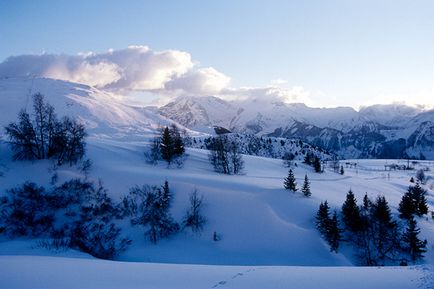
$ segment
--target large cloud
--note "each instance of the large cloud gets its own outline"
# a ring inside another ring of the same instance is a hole
[[[212,68],[199,68],[193,61],[189,53],[176,50],[154,51],[145,46],[131,46],[125,49],[117,50],[110,50],[104,53],[90,53],[74,55],[56,55],[52,54],[30,55],[25,55],[10,57],[0,64],[0,77],[35,76],[46,77],[77,82],[119,92],[136,91],[153,91],[163,94],[192,94],[197,95],[216,94],[228,84],[230,78]]]
[[[10,57],[0,64],[0,77],[17,77],[28,76],[45,77],[81,83],[112,91],[119,94],[126,95],[126,99],[132,100],[136,103],[151,101],[160,104],[166,103],[174,97],[182,95],[195,96],[213,95],[228,99],[260,98],[265,101],[304,102],[308,99],[308,93],[301,87],[286,88],[279,86],[288,83],[280,79],[272,82],[271,86],[252,88],[229,88],[230,78],[224,74],[211,67],[201,67],[198,63],[193,61],[189,53],[177,50],[155,51],[146,46],[131,46],[125,49],[111,50],[101,53],[83,53],[75,55],[57,54],[23,55]]]

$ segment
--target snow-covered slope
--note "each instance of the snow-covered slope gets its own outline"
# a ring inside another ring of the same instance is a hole
[[[4,78],[0,80],[0,124],[2,127],[13,121],[16,121],[18,111],[22,109],[32,112],[32,95],[36,93],[42,93],[47,101],[54,106],[56,112],[59,117],[68,115],[76,117],[86,125],[88,133],[101,135],[110,134],[110,137],[142,137],[151,134],[157,129],[159,125],[164,125],[173,122],[147,109],[133,107],[123,104],[121,97],[84,85],[58,80],[43,78]]]

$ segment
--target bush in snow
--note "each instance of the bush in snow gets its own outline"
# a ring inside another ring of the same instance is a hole
[[[425,178],[426,180],[425,174],[423,169],[419,169],[416,173],[416,178],[419,182],[423,184],[425,183]]]
[[[20,187],[9,190],[7,196],[2,198],[0,203],[1,215],[1,223],[0,227],[4,227],[4,232],[11,237],[19,236],[52,237],[52,241],[47,241],[45,245],[54,247],[65,246],[81,250],[97,257],[111,259],[124,250],[131,243],[128,239],[121,237],[119,228],[113,223],[113,219],[119,215],[118,208],[107,195],[106,191],[101,184],[97,186],[90,182],[83,181],[79,179],[73,179],[58,186],[49,191],[32,183],[25,183]]]
[[[184,227],[190,227],[193,232],[198,233],[202,231],[204,226],[206,222],[206,218],[202,215],[203,199],[203,195],[199,196],[197,191],[196,188],[190,196],[190,207],[187,211],[184,218],[183,222],[182,222]]]
[[[172,218],[169,211],[172,199],[172,195],[167,182],[160,188],[154,186],[152,187],[148,186],[136,187],[132,188],[127,196],[122,200],[122,211],[124,215],[127,215],[132,217],[131,221],[133,225],[141,225],[145,227],[145,234],[153,244],[157,243],[159,239],[166,238],[179,231],[180,227]]]
[[[20,236],[37,236],[46,235],[52,228],[54,221],[54,214],[50,207],[50,203],[47,197],[47,194],[44,187],[37,186],[35,183],[27,182],[22,185],[22,186],[8,190],[6,196],[1,199],[1,225],[4,229],[4,232],[11,237]]]

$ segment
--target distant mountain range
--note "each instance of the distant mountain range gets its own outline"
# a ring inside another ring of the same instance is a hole
[[[336,153],[344,158],[425,158],[434,159],[434,110],[426,110],[399,104],[369,106],[357,111],[349,107],[325,108],[312,108],[300,103],[286,103],[279,101],[263,99],[252,99],[229,102],[213,96],[207,97],[180,97],[157,110],[160,114],[194,130],[208,132],[210,127],[217,126],[226,128],[234,132],[253,134],[260,136],[268,136],[283,137],[302,140]]]
[[[259,136],[270,136],[301,140],[337,154],[344,158],[421,158],[434,159],[434,110],[428,110],[402,105],[377,105],[366,107],[358,111],[349,107],[327,108],[312,108],[300,103],[285,103],[276,99],[252,98],[246,100],[228,101],[212,96],[204,97],[180,97],[161,107],[135,107],[125,104],[121,98],[105,91],[81,84],[45,78],[6,78],[0,79],[0,123],[2,127],[15,120],[19,109],[31,110],[31,95],[37,92],[44,94],[46,98],[55,108],[60,117],[64,115],[73,115],[85,123],[89,134],[106,135],[123,138],[140,138],[152,136],[159,127],[173,123],[189,128],[194,135],[215,134],[214,127],[219,127],[234,132]],[[0,137],[4,137],[4,131],[0,130]]]

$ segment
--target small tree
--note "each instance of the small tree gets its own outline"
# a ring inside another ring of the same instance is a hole
[[[423,184],[425,183],[425,179],[426,179],[424,171],[421,169],[419,169],[416,173],[416,178],[419,182]]]
[[[403,196],[399,205],[400,218],[410,219],[414,214],[420,217],[421,216],[428,213],[428,209],[426,197],[425,198],[426,191],[421,187],[419,183],[414,186],[410,186],[407,192]]]
[[[334,211],[333,216],[330,221],[328,230],[327,235],[327,240],[330,246],[330,249],[333,253],[333,251],[337,253],[338,252],[339,244],[341,240],[341,230],[339,227],[339,223],[336,211]]]
[[[356,232],[360,230],[362,226],[362,222],[360,214],[360,210],[357,204],[357,201],[351,189],[349,191],[346,196],[346,199],[342,206],[342,218],[346,228],[351,232]]]
[[[418,236],[421,230],[417,227],[417,223],[413,216],[408,221],[407,225],[406,230],[403,235],[402,239],[405,245],[403,246],[408,253],[413,261],[423,258],[423,255],[426,251],[427,240],[421,241]]]
[[[303,185],[301,190],[304,196],[309,197],[311,196],[310,183],[307,175],[306,173]]]
[[[315,170],[315,172],[319,173],[322,172],[321,161],[319,157],[315,156],[313,164],[313,166]]]
[[[319,231],[323,237],[327,236],[330,225],[331,220],[330,217],[330,209],[326,200],[324,203],[322,201],[317,212],[316,219],[316,226]]]
[[[284,188],[292,191],[295,192],[297,191],[295,178],[293,173],[292,169],[289,169],[288,174],[288,175],[284,180]]]
[[[168,237],[173,234],[179,231],[179,226],[173,219],[169,211],[171,200],[170,194],[168,194],[169,190],[168,183],[161,188],[144,186],[142,187],[135,187],[130,190],[129,195],[122,200],[123,206],[122,210],[124,215],[129,215],[133,217],[131,221],[133,225],[139,224],[145,226],[145,235],[148,236],[150,241],[155,244],[159,239]]]
[[[198,233],[202,231],[204,226],[206,222],[206,218],[202,215],[203,199],[203,195],[199,196],[196,188],[190,196],[190,207],[187,211],[185,216],[183,222],[184,227],[189,227],[191,228],[193,232]]]
[[[172,160],[174,154],[173,149],[173,139],[168,127],[165,127],[165,128],[162,133],[161,138],[160,147],[161,155],[162,159],[166,161],[170,164]]]
[[[230,142],[226,135],[220,135],[214,138],[211,138],[207,147],[209,150],[209,159],[214,168],[215,171],[220,173],[227,174],[240,174],[244,166],[244,162],[240,150],[240,145],[235,141]]]
[[[391,211],[387,202],[384,196],[378,196],[375,202],[371,205],[370,220],[372,223],[372,228],[373,240],[379,259],[382,260],[393,255],[397,250],[399,246],[398,243],[398,237],[397,226],[396,222],[392,218]]]

